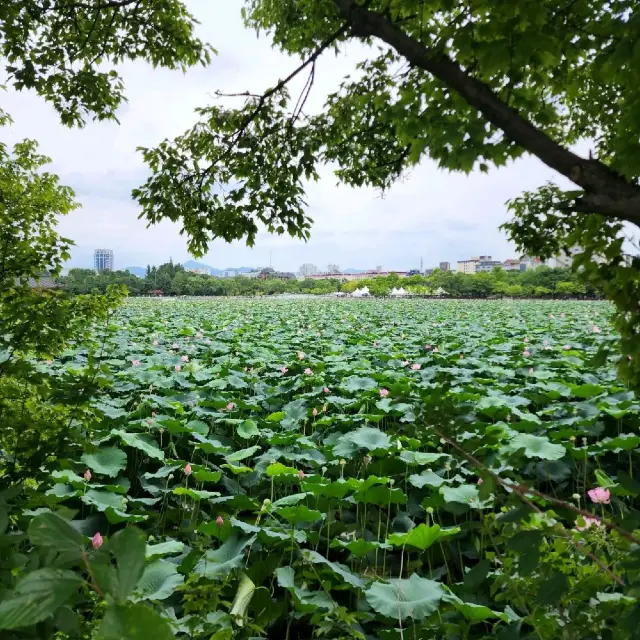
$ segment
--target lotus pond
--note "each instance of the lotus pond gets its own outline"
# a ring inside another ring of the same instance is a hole
[[[601,355],[604,347],[616,348],[607,304],[586,302],[330,301],[141,301],[130,302],[97,333],[102,364],[91,429],[92,448],[73,460],[52,462],[52,484],[42,488],[48,508],[73,518],[74,529],[89,537],[99,533],[106,546],[117,531],[132,524],[146,532],[146,565],[132,597],[159,612],[179,638],[545,638],[631,638],[637,601],[619,586],[638,573],[637,545],[619,532],[637,529],[640,403],[616,377],[616,355]],[[46,366],[62,378],[86,362],[87,350],[81,348]],[[602,491],[596,505],[587,492],[599,487]]]

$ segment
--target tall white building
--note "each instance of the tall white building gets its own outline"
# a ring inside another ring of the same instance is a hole
[[[304,277],[306,277],[318,274],[319,272],[317,266],[311,263],[305,263],[300,266],[299,273]]]
[[[94,269],[99,272],[106,271],[112,271],[114,268],[114,254],[113,250],[109,249],[95,249],[94,252]]]
[[[327,273],[330,274],[341,274],[339,265],[335,264],[328,264],[327,267]]]

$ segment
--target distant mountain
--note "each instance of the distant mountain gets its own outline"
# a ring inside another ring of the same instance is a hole
[[[220,269],[207,264],[203,263],[193,260],[189,260],[182,264],[186,270],[191,269],[201,268],[205,268],[210,270],[211,275],[218,276],[223,276],[226,269]],[[230,267],[227,269],[232,269],[236,271],[241,273],[245,273],[254,271],[254,268],[246,267]]]
[[[255,270],[255,268],[245,267],[230,267],[226,269],[234,270],[240,273],[246,273],[251,272]]]
[[[129,266],[131,267],[126,267],[124,270],[129,272],[134,275],[140,278],[144,278],[146,273],[146,269],[142,267],[136,266]]]

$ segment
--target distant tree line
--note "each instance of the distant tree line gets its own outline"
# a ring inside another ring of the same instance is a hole
[[[60,282],[72,293],[104,293],[110,284],[125,285],[131,296],[157,295],[174,296],[264,296],[287,293],[326,294],[338,291],[349,293],[357,288],[368,287],[372,295],[383,296],[389,295],[393,288],[403,287],[408,292],[420,295],[432,295],[440,288],[452,297],[485,297],[496,296],[552,298],[581,297],[600,298],[600,292],[579,281],[576,273],[569,269],[542,267],[524,272],[495,269],[491,272],[472,274],[435,270],[428,276],[418,275],[402,278],[392,272],[389,276],[343,282],[339,279],[317,280],[313,279],[295,280],[283,280],[275,278],[262,279],[239,276],[231,278],[219,278],[185,271],[183,266],[170,261],[157,267],[148,266],[144,279],[125,271],[107,271],[98,273],[90,269],[71,269],[67,276],[60,278]]]

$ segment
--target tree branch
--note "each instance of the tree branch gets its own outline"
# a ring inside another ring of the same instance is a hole
[[[480,111],[487,120],[502,131],[511,140],[585,190],[588,194],[583,200],[593,207],[589,212],[627,220],[640,226],[640,187],[631,184],[604,164],[596,160],[582,158],[552,139],[500,99],[490,87],[472,76],[445,54],[428,48],[381,14],[372,11],[352,0],[333,0],[354,35],[363,38],[376,37],[385,42],[413,65],[430,73],[447,86],[456,91],[473,107]]]

